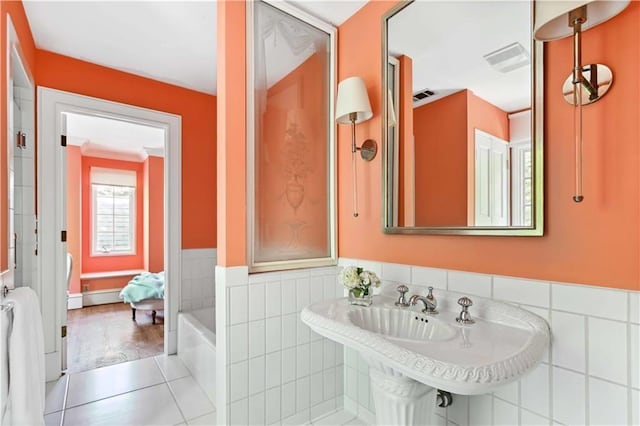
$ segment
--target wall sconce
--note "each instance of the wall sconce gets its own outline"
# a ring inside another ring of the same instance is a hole
[[[612,71],[604,64],[594,64],[582,65],[581,50],[581,32],[610,19],[618,14],[628,6],[631,0],[615,0],[611,1],[587,0],[575,1],[537,0],[535,4],[535,20],[534,39],[542,41],[550,41],[573,36],[573,70],[563,85],[563,95],[566,101],[574,106],[575,165],[576,163],[575,176],[576,180],[573,200],[580,203],[584,198],[582,192],[582,106],[590,104],[602,98],[612,85],[613,76]]]
[[[375,141],[371,139],[366,139],[360,147],[356,146],[356,130],[355,125],[370,119],[373,115],[370,104],[365,84],[362,78],[358,77],[349,77],[339,83],[336,105],[336,122],[340,124],[350,124],[352,131],[352,143],[351,150],[352,154],[353,170],[354,209],[353,216],[358,218],[357,182],[356,152],[360,151],[361,158],[367,161],[373,160],[377,153],[377,145]]]

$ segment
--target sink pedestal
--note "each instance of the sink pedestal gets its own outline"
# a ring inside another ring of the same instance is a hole
[[[378,425],[427,425],[431,422],[433,410],[435,406],[437,393],[435,389],[422,383],[418,382],[388,368],[380,369],[370,364],[369,371],[376,414],[376,421]]]

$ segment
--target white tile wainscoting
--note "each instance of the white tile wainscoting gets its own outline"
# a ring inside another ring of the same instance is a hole
[[[182,281],[180,303],[180,311],[189,311],[206,307],[213,307],[215,304],[215,268],[217,261],[217,252],[216,248],[205,248],[203,249],[183,249],[181,270],[182,274]]]
[[[300,310],[310,303],[343,296],[343,289],[337,282],[337,267],[254,274],[249,275],[247,267],[216,267],[216,337],[217,357],[216,361],[218,424],[241,425],[252,424],[306,424],[343,407],[343,347],[312,332],[300,319]]]
[[[36,277],[37,267],[35,259],[36,240],[35,191],[35,154],[34,107],[33,94],[31,90],[20,87],[14,87],[15,110],[16,114],[12,136],[9,141],[13,150],[14,162],[11,166],[13,170],[14,187],[13,194],[13,203],[9,206],[12,211],[17,241],[10,237],[9,257],[16,260],[14,279],[15,286],[28,286],[36,290]],[[15,147],[15,136],[18,131],[26,133],[26,148],[20,149]]]
[[[520,381],[511,384],[492,394],[471,397],[454,395],[454,402],[449,408],[436,410],[434,424],[453,425],[640,425],[640,292],[628,291],[576,284],[560,283],[387,263],[341,258],[340,265],[358,265],[378,273],[385,285],[407,284],[410,290],[412,285],[431,285],[437,289],[444,289],[513,303],[541,316],[550,323],[552,334],[552,344],[541,365]],[[356,351],[345,350],[345,397],[344,408],[356,414],[367,423],[372,422],[375,411],[370,393],[368,368]]]

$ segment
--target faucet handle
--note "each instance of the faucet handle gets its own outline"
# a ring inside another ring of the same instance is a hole
[[[403,284],[399,285],[396,289],[400,294],[398,301],[394,304],[397,306],[402,307],[406,307],[410,306],[409,301],[408,303],[405,299],[405,295],[408,291],[409,290],[407,286]]]
[[[433,296],[433,291],[434,287],[430,286],[428,288],[428,294],[426,298],[431,304],[431,306],[428,306],[427,309],[428,313],[433,314],[438,314],[437,307],[437,301],[434,295]]]
[[[460,315],[456,319],[456,321],[464,325],[476,323],[471,317],[470,313],[468,312],[468,308],[473,305],[473,301],[466,296],[459,298],[458,303],[462,308]]]

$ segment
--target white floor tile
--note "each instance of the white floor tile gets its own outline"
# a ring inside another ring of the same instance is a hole
[[[62,415],[62,411],[59,411],[54,413],[46,415],[44,417],[45,426],[61,426]]]
[[[67,402],[66,407],[72,407],[154,385],[165,382],[159,367],[152,357],[134,361],[96,369],[76,374],[72,374],[69,379]]]
[[[193,378],[189,376],[168,383],[181,411],[186,420],[197,418],[216,410],[214,406],[200,387]]]
[[[124,426],[147,426],[174,425],[184,421],[167,385],[163,384],[157,385],[69,409],[65,411],[64,426],[78,425],[83,426],[89,425],[96,426],[102,425],[109,426],[115,425]]]
[[[216,424],[216,420],[217,414],[215,411],[213,412],[205,415],[191,420],[188,420],[188,424],[191,426],[215,426]]]
[[[155,357],[155,359],[167,382],[184,377],[191,375],[187,368],[177,355],[160,355]]]
[[[64,406],[64,399],[67,391],[68,375],[64,375],[56,381],[46,382],[46,402],[44,414],[46,415],[52,413],[63,410]]]

